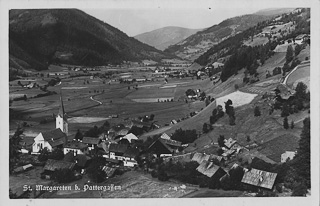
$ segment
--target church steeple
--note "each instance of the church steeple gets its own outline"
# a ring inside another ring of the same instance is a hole
[[[65,120],[67,119],[66,116],[66,114],[64,108],[62,97],[61,90],[60,91],[60,106],[58,115]]]
[[[56,117],[56,128],[60,128],[62,132],[65,132],[63,133],[68,134],[68,125],[67,118],[64,108],[62,97],[61,90],[60,91],[60,105],[58,115]]]

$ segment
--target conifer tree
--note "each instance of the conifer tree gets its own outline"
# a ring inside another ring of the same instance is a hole
[[[288,120],[286,116],[283,121],[283,125],[285,129],[288,129],[289,127]]]

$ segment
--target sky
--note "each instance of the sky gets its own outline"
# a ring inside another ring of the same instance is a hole
[[[207,7],[205,8],[137,8],[129,9],[131,8],[99,9],[81,9],[85,12],[126,33],[127,35],[132,36],[164,27],[169,26],[176,26],[194,29],[200,29],[209,27],[219,23],[226,19],[241,15],[253,13],[263,8],[255,8],[251,7],[234,9]]]

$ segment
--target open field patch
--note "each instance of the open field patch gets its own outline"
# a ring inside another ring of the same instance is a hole
[[[294,88],[300,81],[304,83],[310,88],[310,65],[305,65],[307,66],[298,66],[298,68],[290,74],[288,76],[286,79],[286,82],[285,82],[289,87]]]
[[[219,105],[223,106],[223,110],[224,108],[224,102],[227,102],[229,98],[233,103],[233,107],[238,107],[243,105],[248,104],[258,95],[256,94],[251,94],[238,91],[231,93],[227,95],[216,99],[216,104]]]
[[[68,121],[70,123],[78,123],[82,124],[87,123],[91,123],[103,121],[108,119],[110,118],[94,117],[71,117],[73,118],[69,118]]]
[[[61,87],[61,89],[68,90],[66,89],[71,89],[69,90],[74,89],[84,89],[89,87]]]

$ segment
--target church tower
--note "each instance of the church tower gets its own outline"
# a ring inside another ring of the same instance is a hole
[[[67,136],[68,134],[68,124],[66,115],[63,104],[61,92],[60,90],[60,106],[58,115],[56,117],[56,128],[60,128],[62,132],[64,132]]]

